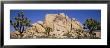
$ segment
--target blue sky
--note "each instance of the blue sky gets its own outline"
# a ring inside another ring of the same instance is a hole
[[[84,23],[84,21],[88,18],[92,18],[100,22],[101,22],[101,10],[22,10],[23,11],[25,16],[31,20],[31,24],[36,22],[39,21],[43,21],[45,19],[45,15],[48,14],[53,14],[64,13],[70,18],[76,18],[79,22]],[[10,10],[10,19],[13,20],[14,20],[14,17],[18,15],[16,14],[21,11],[21,10]],[[14,29],[12,25],[11,24],[10,29],[11,32],[15,30]]]

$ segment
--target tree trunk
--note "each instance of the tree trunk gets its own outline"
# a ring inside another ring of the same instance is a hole
[[[93,32],[93,28],[91,28],[90,31],[91,35]]]
[[[48,35],[49,37],[49,33],[48,31]]]
[[[21,31],[20,34],[20,40],[23,36],[22,32]]]
[[[92,33],[92,31],[94,30],[90,30],[91,35]]]

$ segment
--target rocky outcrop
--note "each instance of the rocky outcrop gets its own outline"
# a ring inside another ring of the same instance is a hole
[[[49,27],[52,28],[53,31],[49,33],[51,34],[49,35],[54,35],[54,37],[59,38],[63,38],[64,36],[63,35],[71,31],[74,32],[76,31],[74,30],[80,29],[78,30],[83,30],[83,26],[82,28],[81,24],[78,24],[80,23],[76,20],[71,19],[63,13],[59,13],[61,14],[47,14],[45,20],[44,25],[45,27]]]
[[[43,28],[43,24],[35,23],[31,25],[33,26],[29,28],[22,34],[24,35],[23,38],[36,38],[34,37],[38,38],[36,37],[46,36],[44,26]]]
[[[35,39],[34,38],[36,39],[37,38],[77,38],[75,39],[80,38],[89,38],[91,35],[89,33],[83,32],[83,27],[81,23],[76,19],[74,18],[70,18],[66,15],[64,13],[60,13],[58,14],[47,14],[45,17],[44,21],[39,21],[36,23],[32,24],[32,27],[27,28],[22,34],[23,34],[23,37],[21,38],[26,38],[24,39],[29,38]],[[20,33],[16,32],[12,32],[11,34],[11,38],[19,38],[19,36],[15,35]]]
[[[10,38],[14,39],[13,38],[15,39],[20,38],[20,34],[17,30],[16,32],[11,32],[10,34]]]

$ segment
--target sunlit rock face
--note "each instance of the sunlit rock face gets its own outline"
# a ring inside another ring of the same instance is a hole
[[[36,23],[32,25],[32,30],[36,31],[37,32],[45,32],[45,30],[43,26],[43,24]]]
[[[63,35],[71,31],[74,32],[76,28],[77,29],[83,30],[82,26],[81,26],[77,20],[73,20],[71,19],[63,13],[59,13],[61,14],[47,14],[45,20],[44,25],[45,27],[49,27],[53,29],[53,31],[49,33],[51,34],[49,35],[54,35],[54,37],[59,38],[63,38],[65,36]]]
[[[44,26],[43,28],[43,24],[35,23],[31,25],[33,26],[27,29],[26,30],[24,33],[23,39],[24,38],[35,38],[43,36],[46,36]]]
[[[72,25],[72,29],[78,29],[83,30],[83,27],[81,23],[76,20],[71,19],[73,20],[71,21]]]

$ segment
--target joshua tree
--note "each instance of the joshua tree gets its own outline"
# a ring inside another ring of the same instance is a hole
[[[45,32],[46,30],[48,37],[51,30],[52,32],[52,28],[48,27],[46,27],[45,30]]]
[[[89,19],[87,19],[84,24],[84,28],[89,29],[90,33],[92,33],[92,31],[96,30],[100,30],[100,23],[98,21],[94,20],[91,18]]]
[[[16,21],[12,20],[14,21],[10,20],[11,25],[13,26],[16,31],[20,32],[20,37],[21,39],[23,35],[22,34],[26,29],[26,28],[30,26],[30,19],[29,21],[27,17],[24,17],[24,15],[23,11],[22,11],[17,14],[19,15],[14,18],[15,20]]]

